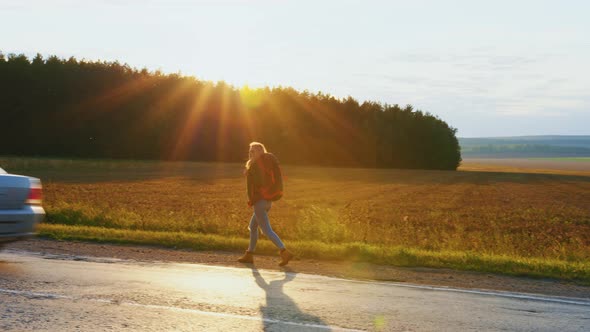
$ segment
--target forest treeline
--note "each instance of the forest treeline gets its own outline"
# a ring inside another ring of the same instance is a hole
[[[287,87],[265,88],[236,88],[221,82],[214,83],[178,74],[164,74],[159,71],[139,70],[117,62],[91,61],[37,56],[31,59],[23,55],[0,53],[0,154],[38,156],[213,161],[235,162],[247,159],[247,143],[260,140],[284,163],[335,166],[384,167],[456,170],[461,160],[456,130],[439,118],[413,109],[410,105],[403,107],[372,102],[360,103],[351,97],[341,99],[322,93],[301,92]]]

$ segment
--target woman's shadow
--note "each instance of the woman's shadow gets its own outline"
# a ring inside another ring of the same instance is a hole
[[[264,331],[279,331],[294,330],[317,331],[330,331],[329,326],[318,317],[313,315],[302,312],[294,301],[284,293],[283,287],[286,283],[291,281],[296,277],[296,273],[288,267],[284,268],[284,278],[280,280],[274,280],[267,282],[256,268],[252,267],[252,273],[258,286],[265,291],[266,299],[265,305],[261,305],[260,309],[263,317]]]

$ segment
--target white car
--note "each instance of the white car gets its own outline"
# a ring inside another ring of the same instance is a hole
[[[42,222],[45,216],[45,212],[41,205],[42,201],[42,189],[41,182],[38,178],[9,174],[0,167],[0,248],[6,243],[29,237],[35,234],[35,227],[38,223]]]

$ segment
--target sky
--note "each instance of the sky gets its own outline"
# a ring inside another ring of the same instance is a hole
[[[134,67],[193,76],[206,81],[225,81],[238,87],[290,86],[300,90],[318,91],[342,98],[351,96],[360,101],[368,100],[404,106],[410,103],[415,108],[436,115],[457,129],[459,137],[479,137],[533,135],[590,135],[590,1],[497,0],[493,1],[416,0],[410,1],[316,1],[144,0],[0,0],[0,49],[3,53],[55,55],[66,58],[73,56],[79,59],[117,61]]]

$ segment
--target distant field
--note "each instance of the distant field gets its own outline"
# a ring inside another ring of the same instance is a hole
[[[469,171],[486,171],[517,172],[560,174],[583,175],[590,176],[590,158],[582,157],[558,157],[554,158],[464,158],[464,159],[459,169]]]
[[[274,229],[304,257],[321,256],[324,251],[329,259],[345,252],[345,258],[361,255],[366,245],[372,261],[397,265],[436,266],[531,275],[575,277],[590,281],[590,163],[574,162],[580,169],[568,165],[550,175],[547,167],[568,161],[534,160],[503,160],[508,166],[480,160],[466,160],[460,171],[441,171],[331,168],[283,166],[286,177],[285,198],[273,206],[270,215]],[[91,226],[83,229],[72,226],[68,237],[68,227],[48,226],[41,231],[55,237],[108,240],[107,232],[97,236],[92,227],[110,230],[122,241],[153,243],[146,240],[154,232],[167,235],[165,245],[190,247],[189,241],[201,241],[201,234],[216,236],[215,243],[222,243],[224,238],[232,239],[225,249],[240,249],[247,241],[247,223],[252,212],[246,205],[245,187],[241,164],[132,162],[128,161],[82,161],[0,157],[0,166],[11,172],[37,176],[43,180],[49,224]],[[547,267],[537,271],[533,265],[546,263]],[[525,260],[527,268],[514,268]],[[395,259],[388,253],[397,248]],[[529,165],[535,173],[525,172]],[[143,240],[133,240],[138,233]],[[272,248],[264,242],[261,248]]]
[[[548,158],[561,157],[565,159],[576,159],[579,157],[590,157],[590,136],[579,136],[566,135],[562,136],[531,136],[509,137],[499,137],[459,138],[463,158]]]

